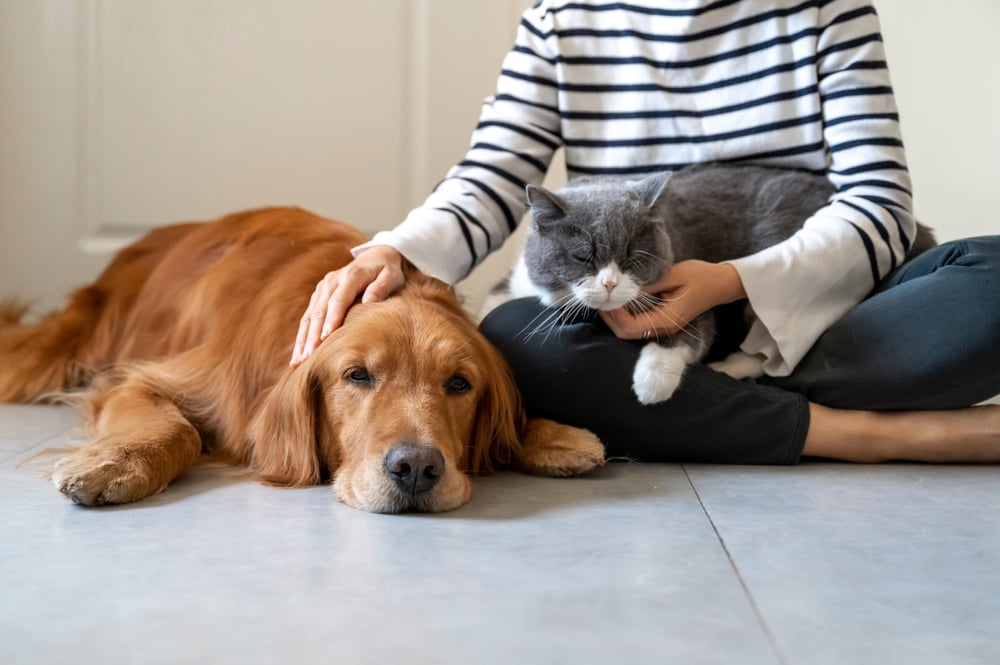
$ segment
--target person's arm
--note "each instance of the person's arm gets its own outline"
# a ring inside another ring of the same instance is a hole
[[[297,365],[305,360],[317,344],[341,325],[347,310],[360,295],[366,303],[383,299],[404,284],[401,262],[404,257],[421,271],[452,284],[464,278],[490,252],[499,248],[514,230],[526,210],[525,185],[541,182],[556,150],[561,143],[552,19],[544,2],[524,13],[513,48],[504,61],[495,96],[486,99],[467,154],[447,175],[421,207],[415,209],[394,230],[377,233],[370,242],[354,249],[355,260],[346,267],[328,274],[317,286],[308,308],[302,317],[290,364]]]
[[[525,188],[528,183],[541,183],[555,152],[562,144],[557,96],[557,86],[551,15],[544,4],[524,12],[514,47],[504,60],[495,95],[485,101],[466,157],[451,170],[426,201],[393,230],[380,233],[360,249],[374,245],[391,245],[422,271],[451,284],[462,279],[492,251],[499,248],[520,221],[526,210]]]
[[[843,0],[830,3],[821,10],[825,26],[818,41],[817,66],[825,139],[830,158],[828,177],[838,190],[829,203],[806,221],[803,229],[784,242],[753,255],[733,261],[757,318],[741,349],[750,354],[764,353],[766,373],[777,376],[789,374],[817,339],[828,328],[862,300],[882,278],[902,262],[915,234],[911,189],[895,101],[890,84],[878,19],[868,2]]]

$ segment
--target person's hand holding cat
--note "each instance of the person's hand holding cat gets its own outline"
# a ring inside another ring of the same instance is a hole
[[[645,286],[643,290],[659,297],[662,301],[650,310],[633,315],[624,308],[599,313],[615,335],[622,339],[645,339],[668,336],[677,333],[693,319],[716,306],[736,301],[747,297],[739,275],[734,267],[727,263],[714,263],[698,260],[687,260],[676,263],[658,282]]]
[[[341,269],[330,272],[317,284],[308,307],[301,320],[290,364],[296,367],[306,360],[319,343],[327,337],[343,323],[347,311],[357,300],[360,295],[363,303],[382,301],[404,285],[404,278],[401,255],[392,247],[379,245],[365,249],[350,263]]]

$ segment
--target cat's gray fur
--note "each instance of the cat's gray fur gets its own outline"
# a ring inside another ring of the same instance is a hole
[[[649,307],[649,299],[638,290],[658,280],[673,263],[690,258],[716,262],[747,256],[784,240],[801,228],[805,220],[827,203],[835,188],[825,177],[808,172],[749,165],[712,163],[694,166],[633,181],[616,178],[580,178],[553,193],[531,184],[526,188],[533,218],[523,252],[509,278],[492,290],[484,311],[514,297],[537,296],[544,304],[567,311],[583,308],[612,310],[626,305],[635,310]],[[633,374],[633,388],[642,403],[662,402],[673,394],[688,363],[702,360],[716,337],[714,318],[710,313],[694,319],[682,333],[646,345]],[[761,361],[738,353],[712,366],[738,377],[761,375]],[[931,231],[919,224],[908,258],[936,244]]]

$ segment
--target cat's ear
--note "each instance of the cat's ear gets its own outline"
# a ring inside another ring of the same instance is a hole
[[[555,194],[540,186],[529,184],[525,187],[527,198],[533,218],[537,224],[542,225],[563,219],[568,211],[568,206],[562,199]]]
[[[669,171],[652,175],[645,178],[638,183],[637,187],[641,197],[648,207],[653,207],[662,195],[671,175]]]

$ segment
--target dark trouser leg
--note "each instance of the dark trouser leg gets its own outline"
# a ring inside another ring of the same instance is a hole
[[[676,394],[667,402],[650,407],[640,405],[631,391],[631,373],[642,344],[617,340],[598,318],[556,328],[545,341],[524,334],[548,314],[535,300],[514,301],[494,311],[483,323],[483,330],[510,361],[530,414],[590,429],[607,443],[610,456],[627,456],[644,461],[707,461],[737,463],[792,463],[798,460],[808,426],[808,405],[803,395],[816,402],[846,409],[941,409],[966,407],[1000,393],[1000,236],[951,242],[920,255],[888,277],[874,294],[824,334],[790,377],[762,379],[757,385],[738,382],[698,365],[690,367]]]
[[[801,393],[817,403],[840,408],[897,410],[962,408],[1000,394],[1000,235],[949,242],[923,253],[891,274],[873,294],[823,335],[789,377],[762,380],[767,384]]]
[[[767,386],[742,383],[698,364],[689,367],[677,392],[666,402],[650,406],[640,404],[631,389],[633,369],[643,344],[618,340],[598,317],[558,326],[547,335],[527,333],[550,312],[532,298],[512,301],[491,312],[482,323],[482,331],[499,348],[510,364],[530,415],[590,429],[606,443],[609,457],[627,457],[643,461],[693,461],[734,463],[787,464],[798,462],[808,427],[808,402],[799,394]]]

